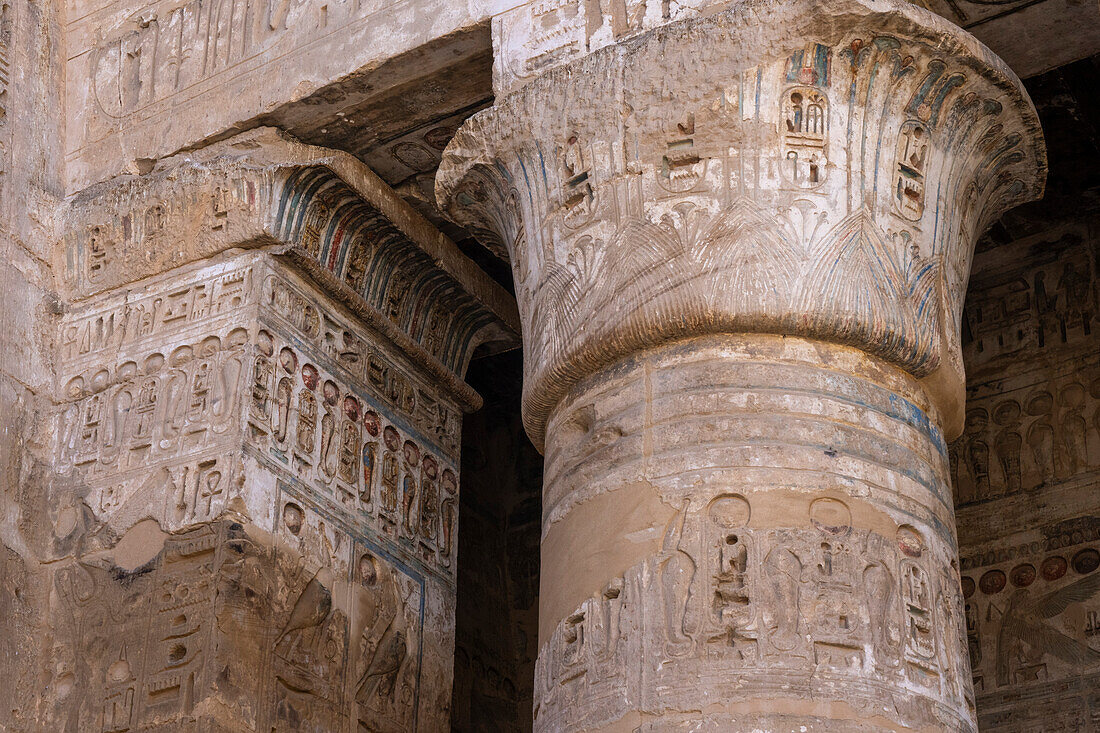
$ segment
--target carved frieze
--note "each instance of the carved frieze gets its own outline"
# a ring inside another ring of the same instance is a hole
[[[49,719],[52,727],[117,733],[144,729],[169,721],[193,725],[215,697],[233,716],[222,721],[238,730],[300,730],[303,720],[331,731],[369,725],[371,729],[393,733],[417,729],[425,604],[425,579],[392,560],[382,549],[333,522],[296,508],[295,496],[274,496],[274,509],[283,511],[275,546],[253,528],[227,518],[164,537],[162,549],[138,569],[122,570],[102,553],[70,559],[52,569],[54,604],[50,621],[54,630],[51,675],[60,688],[75,694],[59,696]]]
[[[966,427],[951,449],[959,523],[968,641],[981,727],[985,730],[1070,730],[1096,727],[1094,694],[1100,658],[1095,618],[1100,611],[1100,591],[1096,489],[1100,476],[1100,353],[1095,336],[1097,306],[1095,221],[1087,218],[1067,221],[1047,231],[979,253],[964,313],[964,346],[969,380]]]
[[[1018,267],[1025,252],[1022,244],[1005,245],[1007,254],[995,265],[983,267],[975,274],[963,318],[963,354],[974,381],[984,381],[1011,365],[1041,360],[1043,355],[1070,357],[1077,352],[1086,352],[1095,339],[1095,330],[1100,327],[1100,294],[1097,287],[1096,261],[1097,247],[1088,224],[1081,222],[1026,250],[1032,259],[1026,269]]]
[[[361,726],[384,731],[431,730],[441,725],[449,655],[422,652],[426,632],[441,650],[452,636],[458,496],[457,455],[463,405],[417,363],[276,256],[254,252],[161,275],[126,291],[98,295],[63,316],[59,331],[56,467],[60,478],[85,500],[88,524],[106,545],[155,520],[154,537],[170,531],[165,551],[120,585],[119,552],[56,558],[58,583],[80,586],[58,602],[59,674],[78,677],[79,698],[59,706],[55,720],[100,720],[106,731],[140,730],[155,720],[194,721],[207,697],[228,705],[242,730],[296,730],[305,719],[332,731]],[[89,677],[79,666],[84,644],[111,665]],[[427,689],[421,685],[422,668],[431,676]],[[68,538],[58,551],[78,545]]]
[[[1081,703],[1079,690],[1100,666],[1100,519],[1086,515],[1017,533],[968,551],[962,558],[962,587],[966,605],[967,639],[981,723],[992,729],[1027,720],[1044,730],[1056,730],[1055,722],[1038,710],[1020,709],[1015,702],[1025,689],[1061,709],[1056,717],[1067,721],[1081,720],[1090,713]]]
[[[453,577],[457,502],[457,465],[462,407],[418,372],[414,364],[325,302],[305,280],[255,254],[167,278],[67,315],[60,328],[59,390],[63,400],[57,431],[57,465],[61,473],[89,487],[94,512],[119,523],[148,511],[167,527],[182,527],[216,517],[244,483],[237,452],[246,441],[264,460],[331,501],[332,506],[361,524],[361,530],[391,539],[415,563],[425,563],[447,578]],[[386,493],[386,469],[396,477],[393,501]]]
[[[273,275],[266,282],[263,301],[272,305],[260,319],[246,399],[246,443],[263,464],[294,485],[308,487],[309,503],[346,518],[366,534],[387,539],[393,551],[411,563],[424,565],[453,585],[456,542],[460,410],[452,401],[442,398],[420,378],[411,375],[349,325],[311,303],[301,284]],[[286,309],[273,304],[280,299]]]
[[[470,30],[487,17],[484,5],[435,5],[431,23],[422,23],[423,7],[389,0],[139,0],[74,5],[61,21],[69,50],[64,60],[64,100],[69,119],[64,144],[66,175],[74,191],[223,133],[242,120],[252,119],[311,96],[311,115],[319,111],[315,103],[331,104],[340,80],[359,70],[374,70],[385,61],[423,46],[430,46],[437,57],[395,75],[386,70],[368,84],[340,89],[340,99],[377,103],[377,87],[424,76],[446,65],[438,56],[469,55],[471,46],[489,43],[485,30]],[[290,68],[302,71],[301,78],[289,87],[280,80],[280,71]],[[180,117],[182,109],[195,110]]]
[[[963,434],[952,446],[957,505],[966,505],[1072,482],[1093,481],[1100,466],[1100,358],[1094,357],[1067,364],[1068,369],[1047,370],[1006,381],[1005,388],[978,390],[968,403],[966,427]]]

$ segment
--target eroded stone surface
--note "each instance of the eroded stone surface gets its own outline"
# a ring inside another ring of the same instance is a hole
[[[460,405],[430,387],[413,364],[366,334],[299,276],[259,253],[169,276],[66,317],[62,328],[79,336],[61,362],[62,404],[56,464],[82,501],[58,508],[54,533],[71,554],[54,565],[56,676],[77,679],[73,700],[60,701],[47,723],[74,721],[83,730],[102,713],[106,731],[194,720],[231,729],[339,730],[362,723],[379,730],[434,730],[445,724],[450,687]]]
[[[440,730],[448,726],[453,659],[461,415],[481,401],[461,379],[474,348],[487,341],[513,339],[508,296],[356,161],[260,130],[195,156],[165,161],[144,175],[109,181],[68,201],[57,261],[63,292],[75,300],[56,325],[51,497],[40,510],[50,519],[34,533],[47,562],[43,677],[54,691],[29,718],[49,730]]]
[[[711,729],[786,726],[797,720],[817,730],[842,730],[853,720],[875,721],[873,727],[970,729],[973,710],[965,657],[945,445],[923,391],[910,377],[855,350],[797,339],[760,336],[686,341],[639,357],[581,385],[558,406],[548,428],[542,580],[541,650],[536,680],[536,727],[541,730],[602,730],[635,716],[689,720],[697,709]],[[592,505],[606,520],[589,523],[585,514]],[[823,699],[842,703],[831,712]]]
[[[1040,193],[1045,159],[1035,116],[1013,73],[973,39],[918,8],[886,0],[826,2],[489,2],[261,0],[0,0],[0,613],[0,682],[14,704],[0,706],[0,727],[13,730],[445,730],[450,715],[461,414],[480,403],[462,377],[475,350],[510,348],[524,323],[526,428],[547,455],[541,605],[535,723],[540,730],[971,730],[976,722],[964,644],[970,653],[982,729],[1086,728],[1095,721],[1096,458],[1095,251],[1067,240],[1033,269],[1039,241],[1004,252],[1008,269],[983,269],[968,311],[962,309],[974,237],[1005,209]],[[1024,76],[1098,47],[1095,2],[919,3],[972,28]],[[449,211],[513,267],[520,307],[415,211],[443,221],[430,196],[440,155],[459,124],[480,109],[446,153],[439,187]],[[962,361],[971,369],[967,428],[951,446],[964,533],[960,589],[945,443],[962,429]],[[488,660],[471,659],[492,694],[510,694]],[[262,125],[275,125],[337,150],[302,145]],[[403,203],[362,162],[402,188]]]

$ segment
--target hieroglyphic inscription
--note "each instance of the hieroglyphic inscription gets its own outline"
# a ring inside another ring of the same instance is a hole
[[[1069,678],[1100,668],[1100,521],[1094,516],[1082,516],[1029,532],[1015,542],[962,557],[968,643],[976,693],[980,695],[1051,680]],[[1008,699],[994,702],[996,708]],[[1079,714],[1077,702],[1070,705]]]
[[[97,509],[108,515],[117,512],[132,497],[143,504],[163,497],[164,509],[157,517],[176,527],[212,518],[228,498],[236,474],[233,456],[224,452],[238,437],[239,396],[245,372],[247,330],[239,327],[224,333],[206,335],[201,341],[176,345],[167,354],[157,351],[70,377],[63,391],[69,401],[59,421],[58,466],[62,472],[72,474],[95,488]]]
[[[59,358],[64,371],[70,373],[99,360],[99,352],[133,349],[147,343],[154,343],[192,328],[203,330],[226,318],[237,315],[250,298],[253,277],[251,267],[217,268],[213,273],[195,280],[123,300],[111,306],[65,319],[61,328]],[[92,245],[92,250],[107,252],[106,248]]]
[[[1071,365],[1070,373],[1058,375],[1047,370],[1023,380],[1025,384],[980,395],[968,403],[966,426],[963,435],[952,444],[953,467],[955,474],[956,500],[959,505],[1013,495],[1043,487],[1049,488],[1072,479],[1082,480],[1100,470],[1100,362],[1095,358]]]
[[[63,319],[59,339],[58,395],[62,401],[57,434],[57,465],[63,474],[73,476],[92,488],[92,508],[103,518],[131,511],[140,516],[147,511],[168,526],[177,528],[216,517],[237,487],[239,461],[230,449],[240,441],[240,404],[250,338],[248,304],[252,301],[253,262],[213,266],[186,278],[155,283],[143,292],[108,297],[108,302],[87,307]]]
[[[363,533],[387,539],[394,553],[453,579],[459,480],[453,454],[458,442],[457,407],[441,399],[336,313],[322,309],[303,286],[273,273],[265,283],[263,302],[268,304],[257,337],[247,390],[247,440],[270,465],[311,488],[311,504],[341,515]]]
[[[91,79],[96,102],[101,112],[110,117],[124,116],[171,97],[261,55],[291,35],[299,36],[298,43],[305,43],[305,39],[322,37],[347,24],[379,10],[388,3],[335,2],[276,0],[191,0],[164,8],[150,7],[141,12],[139,22],[131,22],[111,33],[92,50]]]
[[[55,675],[61,684],[80,676],[82,693],[56,708],[55,727],[123,733],[168,720],[193,720],[210,697],[248,702],[234,708],[235,720],[245,730],[300,731],[303,719],[329,730],[366,729],[394,733],[417,729],[425,595],[423,579],[329,518],[299,511],[296,497],[275,496],[281,542],[274,550],[239,523],[221,520],[169,537],[160,553],[138,571],[129,573],[96,556],[67,561],[54,572]]]
[[[809,658],[813,676],[891,679],[906,687],[961,702],[971,698],[970,682],[958,665],[966,640],[961,624],[962,599],[957,575],[937,572],[941,562],[921,531],[905,524],[891,538],[851,526],[851,512],[842,500],[825,496],[808,503],[808,528],[757,529],[750,526],[751,503],[741,494],[719,494],[700,509],[688,505],[670,522],[659,554],[615,580],[561,622],[540,654],[536,674],[536,713],[545,729],[555,729],[554,721],[596,725],[601,719],[600,700],[646,700],[656,691],[734,679],[745,693],[779,693],[790,680],[779,669],[802,675]],[[647,660],[644,671],[626,661]],[[913,704],[898,698],[899,710]]]
[[[83,208],[78,224],[66,234],[62,259],[58,264],[67,285],[82,295],[88,295],[125,284],[146,274],[152,275],[224,250],[262,235],[262,224],[256,221],[255,213],[265,192],[257,180],[237,171],[181,166],[168,176],[124,179],[91,200],[80,202]]]
[[[374,400],[387,404],[426,439],[438,445],[451,458],[457,456],[461,413],[452,402],[444,397],[424,379],[414,376],[410,366],[399,366],[393,358],[353,327],[347,319],[329,311],[324,311],[316,301],[305,293],[304,289],[284,278],[271,276],[266,279],[262,296],[265,314],[277,317],[279,322],[291,327],[324,358],[343,371],[347,377],[366,388]]]
[[[280,730],[291,730],[295,720],[311,720],[329,730],[345,730],[349,716],[354,728],[395,733],[417,729],[425,591],[423,579],[337,517],[315,506],[309,493],[281,483],[276,500],[277,531],[287,546],[302,558],[286,588],[289,612],[274,639],[272,709]],[[347,601],[340,604],[338,594],[346,587]],[[344,579],[345,583],[327,581],[329,577]]]

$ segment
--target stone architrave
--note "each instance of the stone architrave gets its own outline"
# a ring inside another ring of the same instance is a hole
[[[524,424],[545,458],[539,645],[534,716],[536,730],[975,730],[946,441],[961,430],[964,399],[959,324],[975,237],[1004,210],[1042,194],[1046,154],[1034,109],[1013,72],[973,38],[929,12],[895,0],[748,2],[716,9],[708,3],[620,3],[607,12],[562,2],[528,4],[495,19],[497,102],[465,123],[446,151],[436,186],[441,205],[511,261],[524,330]]]
[[[149,175],[108,182],[70,201],[60,273],[74,303],[61,319],[58,343],[56,467],[72,504],[57,507],[51,569],[52,696],[40,715],[45,730],[348,731],[435,731],[447,728],[453,663],[459,451],[462,412],[477,408],[481,398],[461,380],[472,352],[481,343],[515,340],[516,319],[507,295],[357,162],[340,153],[305,147],[262,129],[228,141],[195,157],[164,160]]]

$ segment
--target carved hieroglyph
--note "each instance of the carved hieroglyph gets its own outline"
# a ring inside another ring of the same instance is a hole
[[[1046,156],[1034,111],[1014,74],[972,38],[925,11],[901,2],[848,0],[832,4],[748,2],[700,13],[702,3],[621,3],[604,13],[577,2],[530,3],[495,20],[497,103],[468,120],[446,151],[436,186],[441,204],[511,262],[524,327],[524,425],[546,455],[537,730],[694,725],[720,730],[811,724],[815,730],[848,730],[855,719],[877,728],[972,730],[975,723],[966,659],[946,443],[962,426],[963,385],[960,336],[963,298],[976,234],[1007,208],[1041,194]]]
[[[303,98],[358,71],[370,70],[419,47],[443,43],[484,18],[499,1],[463,3],[386,0],[71,0],[66,5],[63,32],[67,51],[64,60],[66,126],[64,148],[66,175],[74,191],[160,158]],[[408,79],[407,73],[425,74],[448,53],[432,50],[384,78],[390,84]],[[293,68],[294,83],[288,83],[283,73]],[[333,102],[331,88],[320,93]]]
[[[852,720],[954,731],[971,728],[972,701],[964,647],[946,449],[934,409],[912,376],[854,349],[786,336],[718,336],[681,342],[637,356],[583,382],[555,409],[548,428],[544,500],[542,632],[536,691],[536,721],[541,730],[599,730],[639,712],[664,715],[666,724],[691,721],[700,704],[710,711],[704,720],[716,730],[791,729],[810,722],[824,730],[848,730]],[[592,526],[602,534],[582,539],[578,530]]]
[[[231,142],[202,161],[170,160],[149,176],[110,183],[75,200],[64,245],[64,280],[79,301],[61,319],[58,342],[55,465],[69,500],[56,508],[50,609],[52,697],[40,720],[47,729],[116,731],[166,729],[281,731],[435,731],[448,726],[453,646],[461,415],[480,399],[461,379],[473,347],[509,336],[507,300],[443,239],[419,239],[427,226],[353,163],[291,155],[309,150],[263,131]]]

